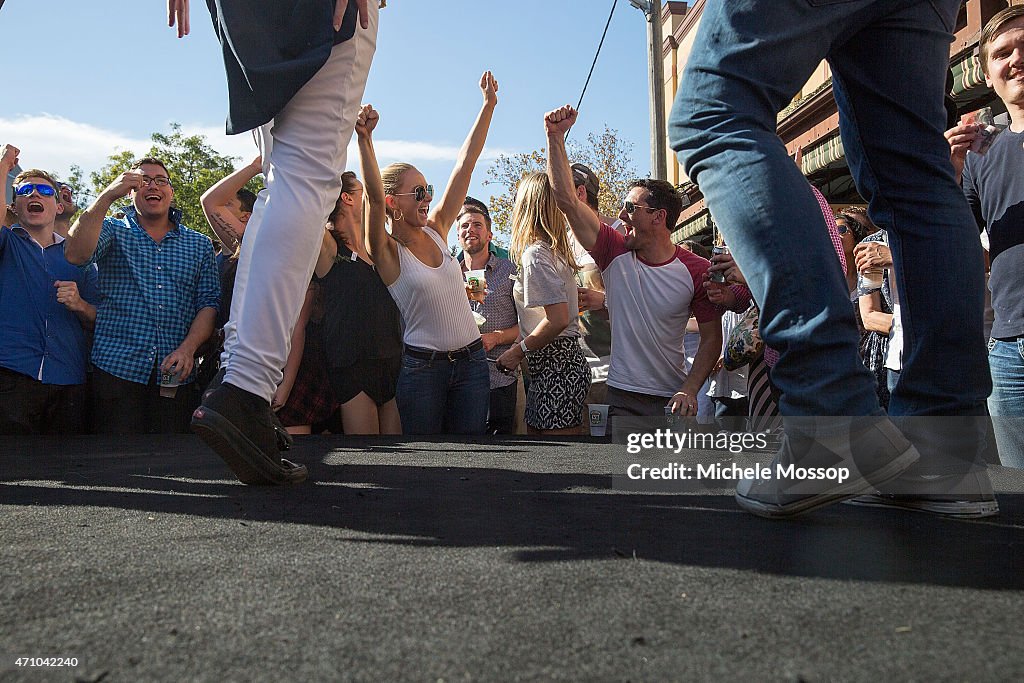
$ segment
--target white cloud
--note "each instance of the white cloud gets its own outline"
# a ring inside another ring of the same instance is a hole
[[[149,138],[139,138],[121,132],[71,120],[66,117],[45,113],[7,117],[0,116],[0,143],[9,143],[21,148],[21,164],[22,168],[37,167],[54,172],[63,177],[67,176],[71,165],[76,164],[87,173],[101,168],[111,154],[124,150],[130,150],[137,155],[144,152],[152,145]],[[381,165],[396,161],[404,161],[412,163],[449,162],[454,163],[461,147],[419,141],[375,139],[375,145]],[[182,130],[186,135],[200,134],[205,136],[211,146],[221,154],[237,157],[245,162],[255,156],[257,150],[251,134],[247,133],[233,136],[224,135],[223,125],[182,124]],[[485,148],[480,161],[491,161],[507,150]],[[355,166],[359,157],[354,140],[349,147],[350,168]]]
[[[139,139],[113,131],[105,130],[92,125],[73,121],[63,117],[44,113],[36,115],[24,115],[13,118],[0,118],[0,142],[12,144],[21,150],[20,165],[24,168],[35,167],[54,172],[66,178],[71,165],[76,164],[82,167],[84,171],[98,170],[112,153],[126,149],[138,154],[148,149],[150,142],[146,139]]]

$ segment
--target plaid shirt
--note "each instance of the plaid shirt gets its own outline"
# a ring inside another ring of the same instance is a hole
[[[97,311],[92,361],[96,367],[119,378],[147,385],[156,366],[184,341],[196,316],[202,308],[219,308],[220,285],[213,247],[209,238],[180,224],[180,212],[172,208],[170,217],[174,226],[159,243],[155,242],[138,223],[135,207],[129,205],[122,220],[106,218],[90,263],[98,264],[99,284],[103,299]]]
[[[518,316],[512,293],[514,277],[517,271],[515,265],[507,258],[498,255],[498,247],[492,242],[489,249],[490,256],[485,268],[488,292],[482,304],[476,310],[487,319],[480,329],[482,333],[508,329],[518,325]],[[499,372],[495,362],[488,363],[490,385],[491,389],[507,386],[517,381],[516,375],[512,373],[506,374]],[[511,344],[497,345],[488,352],[488,358],[493,361],[512,346]],[[463,273],[469,269],[469,263],[465,260],[464,255],[460,254]]]

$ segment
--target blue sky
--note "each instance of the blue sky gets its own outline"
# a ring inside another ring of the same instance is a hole
[[[192,34],[180,41],[166,25],[164,0],[98,0],[52,3],[35,0],[6,0],[0,12],[0,59],[8,85],[0,115],[0,140],[22,148],[22,167],[38,166],[65,175],[72,163],[94,171],[116,149],[146,150],[152,131],[167,131],[170,122],[180,122],[186,131],[204,133],[219,152],[251,158],[256,152],[249,135],[223,136],[226,94],[220,51],[203,1],[192,2]],[[373,103],[383,117],[375,135],[381,164],[403,160],[417,165],[440,192],[453,168],[455,156],[478,111],[482,99],[477,85],[481,72],[491,68],[500,82],[499,100],[484,155],[475,172],[470,194],[486,200],[496,189],[481,185],[496,154],[532,150],[544,145],[542,114],[563,104],[577,102],[611,7],[611,0],[391,0],[382,12],[378,46],[364,101]],[[625,0],[619,1],[573,136],[580,139],[609,125],[633,146],[634,165],[642,175],[649,169],[646,28],[644,17]],[[350,155],[349,166],[358,169],[358,159]]]

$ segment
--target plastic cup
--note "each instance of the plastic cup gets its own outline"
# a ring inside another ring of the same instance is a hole
[[[863,271],[861,274],[862,283],[864,288],[869,289],[878,289],[882,287],[883,283],[883,271],[878,269],[873,269],[871,270]]]
[[[471,292],[475,294],[483,293],[486,289],[486,276],[484,270],[468,270],[466,273],[466,282]]]
[[[609,404],[588,404],[588,411],[591,436],[601,437],[606,436],[608,423]]]
[[[160,396],[166,398],[174,398],[176,394],[177,388],[181,385],[181,381],[177,373],[161,372],[159,383]]]

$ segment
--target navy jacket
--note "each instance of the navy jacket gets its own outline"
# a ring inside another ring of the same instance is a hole
[[[354,35],[357,19],[357,3],[349,2],[341,29],[337,32],[333,31],[332,20],[335,2],[331,0],[207,0],[216,34],[221,42],[228,84],[229,110],[226,127],[227,134],[241,133],[264,124],[274,118],[298,91],[326,62],[334,45],[346,41]]]

